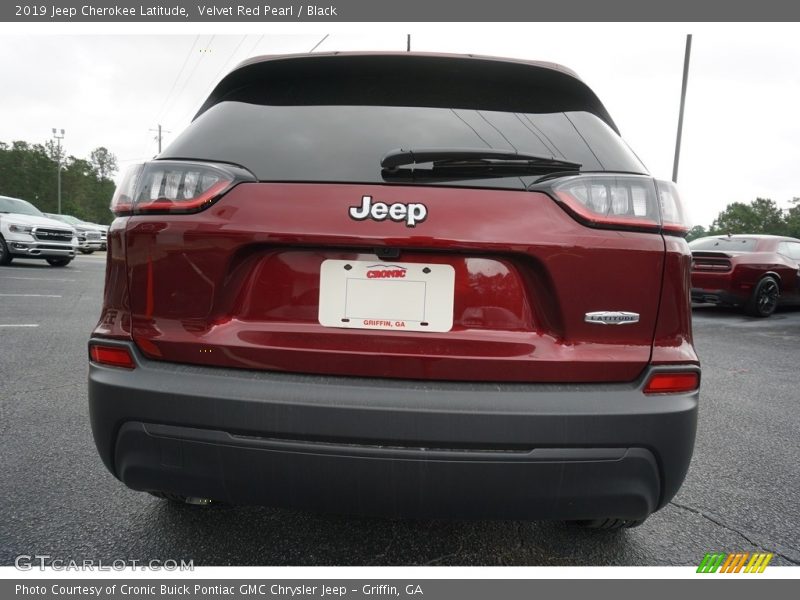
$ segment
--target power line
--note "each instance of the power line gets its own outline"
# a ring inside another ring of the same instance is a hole
[[[229,55],[227,59],[211,80],[211,85],[206,93],[200,98],[203,103],[216,86],[219,81],[219,75],[224,72],[226,68],[236,53],[242,45],[248,36],[244,35],[239,43]],[[193,111],[191,108],[188,116],[185,112],[182,121],[186,116],[190,117]],[[263,34],[259,40],[264,37]]]
[[[513,113],[514,115],[521,124],[532,133],[547,150],[551,155],[555,156],[555,151],[546,143],[544,141],[540,135],[533,129],[525,123],[518,113]]]
[[[308,52],[309,54],[314,52],[329,36],[329,34],[325,34],[325,36]]]
[[[242,45],[247,37],[247,35],[244,35],[237,46],[234,49],[228,57],[228,59],[224,62],[222,66],[212,79],[212,85],[216,85],[219,75],[224,72],[225,69],[228,65],[236,53]]]
[[[206,93],[201,98],[201,102],[204,102],[219,82],[219,75],[224,72],[227,67],[248,36],[244,35],[240,41],[214,76],[211,81],[211,85]],[[191,118],[192,114],[197,111],[191,108],[190,108],[189,112],[184,114],[181,119],[181,121],[187,118]],[[264,37],[263,35],[259,38],[259,42]]]
[[[487,147],[492,148],[492,145],[478,133],[478,131],[473,127],[452,108],[448,109],[473,132],[479,139],[485,143]]]
[[[192,44],[175,79],[157,114],[159,119],[161,118],[163,111],[175,88],[188,62],[199,39],[200,35],[196,35]]]
[[[196,35],[190,48],[185,57],[182,65],[174,81],[156,117],[159,122],[170,112],[174,104],[174,100],[182,93],[188,81],[191,77],[191,73],[186,79],[178,95],[173,97],[173,92],[190,59],[199,40],[200,34]],[[152,139],[158,140],[160,145],[161,138],[161,134],[155,138],[148,138],[143,145],[143,153],[150,145]],[[201,54],[194,66],[192,73],[202,59],[203,55]],[[169,102],[169,108],[166,107]],[[156,131],[151,129],[150,131]]]
[[[184,81],[182,86],[179,91],[176,95],[173,101],[173,106],[176,99],[180,98],[189,82],[206,54],[210,51],[211,46],[216,36],[217,35],[212,35],[205,47],[205,52],[201,52],[199,59],[195,63],[192,69],[187,77]],[[172,107],[165,114],[165,116],[169,114]]]
[[[514,151],[518,152],[518,148],[510,141],[508,137],[486,117],[483,114],[480,110],[474,111],[488,124],[500,134],[503,138],[514,150]]]
[[[265,36],[265,34],[262,34],[257,40],[255,44],[251,47],[247,54],[252,57],[254,50],[258,47]]]

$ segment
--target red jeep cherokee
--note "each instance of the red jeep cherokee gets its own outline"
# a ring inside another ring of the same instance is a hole
[[[108,469],[129,487],[188,502],[208,500],[402,516],[567,519],[601,528],[635,525],[672,499],[684,479],[694,444],[700,370],[692,343],[689,296],[690,257],[680,202],[673,184],[654,180],[620,137],[610,116],[593,92],[571,72],[559,65],[468,56],[381,53],[268,57],[244,62],[219,83],[187,129],[156,159],[132,169],[114,195],[103,311],[90,342],[89,400],[95,442]]]

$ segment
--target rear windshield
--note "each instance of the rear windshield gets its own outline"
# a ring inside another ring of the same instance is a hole
[[[384,181],[379,163],[384,154],[394,149],[449,148],[489,148],[523,152],[580,163],[583,171],[617,171],[646,173],[644,167],[616,133],[601,119],[588,112],[525,113],[456,108],[401,106],[311,105],[265,105],[225,100],[209,108],[162,154],[162,158],[189,158],[234,163],[249,169],[260,181],[297,181],[379,183]],[[520,177],[506,177],[501,179],[448,181],[448,185],[519,187],[523,184]],[[522,177],[531,182],[536,177]]]
[[[692,250],[724,251],[747,252],[755,252],[758,240],[755,238],[739,238],[717,237],[708,237],[702,238],[692,241],[689,245]]]

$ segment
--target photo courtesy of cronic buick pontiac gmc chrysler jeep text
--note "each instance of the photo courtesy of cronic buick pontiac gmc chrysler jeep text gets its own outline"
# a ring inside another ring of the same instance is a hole
[[[694,447],[700,371],[691,336],[687,226],[675,186],[654,179],[620,137],[615,124],[595,94],[573,72],[554,64],[468,56],[368,53],[269,57],[246,61],[220,81],[187,129],[156,159],[131,169],[113,197],[103,312],[89,342],[89,397],[94,438],[105,465],[125,484],[175,501],[269,505],[405,517],[559,519],[607,529],[636,525],[673,498],[684,479]]]

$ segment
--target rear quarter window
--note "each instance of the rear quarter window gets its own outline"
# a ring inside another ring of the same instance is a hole
[[[781,242],[778,246],[778,252],[783,255],[788,257],[794,260],[800,260],[800,242]]]

